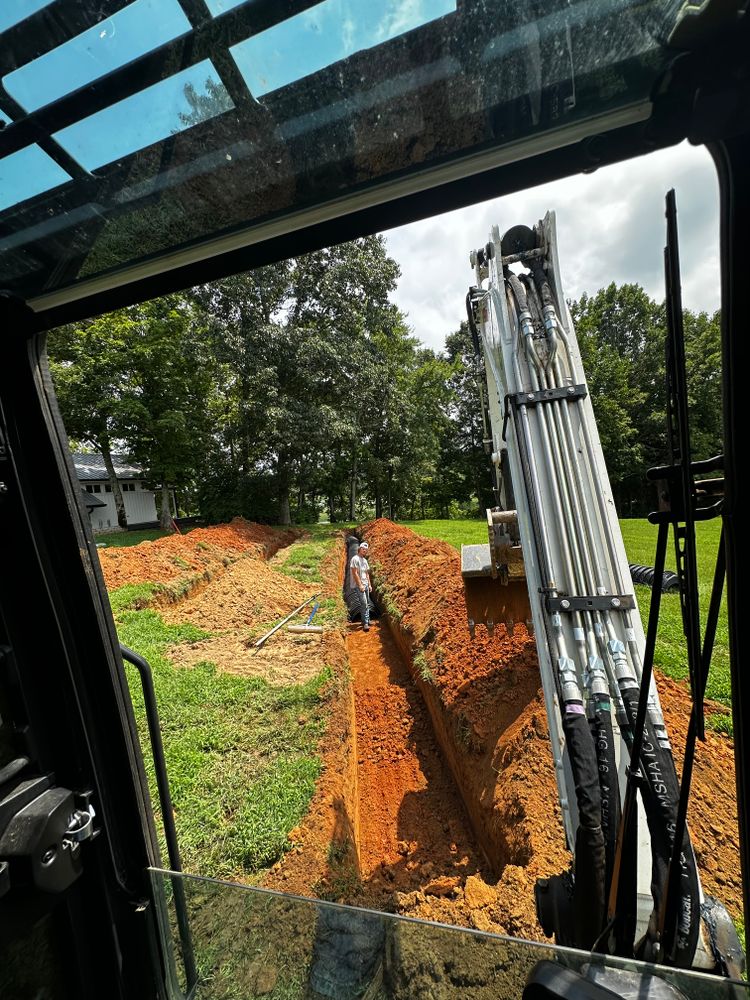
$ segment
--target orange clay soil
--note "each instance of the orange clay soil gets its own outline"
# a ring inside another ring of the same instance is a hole
[[[98,549],[106,587],[110,590],[129,584],[148,582],[167,584],[179,580],[201,577],[209,578],[221,572],[227,564],[245,553],[268,559],[281,547],[290,544],[300,533],[292,530],[284,531],[235,518],[231,523],[193,530],[186,534],[176,534],[129,547]]]
[[[169,648],[168,655],[176,666],[191,666],[202,661],[214,662],[224,672],[245,676],[259,676],[276,685],[304,683],[341,659],[343,636],[337,629],[329,627],[322,634],[291,634],[283,626],[258,650],[253,642],[312,595],[322,592],[321,600],[335,595],[341,600],[338,563],[340,558],[339,546],[334,543],[330,554],[324,558],[321,568],[323,584],[302,584],[259,558],[240,558],[231,564],[222,575],[198,587],[185,599],[161,607],[160,612],[165,621],[172,623],[189,622],[211,633],[211,637],[191,643],[182,643]],[[297,624],[304,623],[312,604],[293,621]]]
[[[359,848],[360,872],[366,895],[373,904],[380,904],[395,891],[404,892],[433,887],[435,895],[453,895],[452,890],[462,885],[466,877],[490,869],[473,835],[466,811],[436,741],[429,714],[385,622],[373,622],[368,634],[352,625],[347,646],[353,675],[357,731],[359,796],[360,805]]]
[[[394,633],[407,659],[419,658],[410,672],[429,710],[440,746],[466,802],[476,837],[491,862],[497,884],[475,893],[478,884],[472,880],[469,896],[486,903],[478,909],[466,899],[468,882],[461,890],[470,924],[526,937],[543,937],[534,912],[533,887],[537,878],[563,871],[570,859],[565,846],[533,638],[519,625],[511,637],[501,625],[490,638],[482,627],[472,642],[466,622],[459,554],[447,543],[426,539],[383,519],[367,524],[361,533],[370,545],[369,558],[380,597],[395,612]],[[723,900],[733,916],[741,916],[741,904],[733,746],[727,737],[709,731],[706,744],[699,746],[690,814],[691,830],[705,890]],[[659,687],[679,767],[690,702],[684,686],[659,677]],[[442,910],[443,900],[429,896],[426,877],[420,890],[398,900],[400,910],[425,918],[455,921]],[[361,812],[369,807],[361,795]]]
[[[275,570],[264,561],[254,558],[240,558],[229,566],[222,575],[211,580],[186,599],[161,609],[162,617],[169,622],[189,622],[208,631],[248,629],[253,626],[267,624],[269,629],[276,620],[288,614],[320,589],[300,582]]]

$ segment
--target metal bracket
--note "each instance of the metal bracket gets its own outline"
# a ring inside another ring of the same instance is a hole
[[[520,392],[506,395],[506,406],[508,401],[517,406],[530,406],[564,399],[569,400],[575,400],[585,398],[588,394],[586,384],[577,384],[564,387],[540,390],[533,392]]]
[[[585,611],[618,611],[631,610],[635,608],[635,601],[633,595],[561,596],[555,596],[547,595],[544,600],[548,612],[552,613],[557,612],[567,613]]]
[[[557,401],[564,399],[572,401],[585,398],[588,393],[586,384],[577,384],[566,387],[542,390],[530,392],[507,393],[504,399],[503,416],[503,422],[501,436],[503,441],[507,440],[507,426],[511,411],[511,404],[516,408],[523,406],[535,406],[541,403]]]

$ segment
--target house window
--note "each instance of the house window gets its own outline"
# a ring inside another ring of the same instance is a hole
[[[110,493],[112,492],[112,488],[111,485],[107,484],[106,486],[105,484],[105,492]]]
[[[87,485],[85,488],[87,492],[91,493],[93,492],[93,488],[91,485]]]
[[[92,489],[93,493],[97,494],[101,493],[101,485],[99,484],[94,484]]]
[[[126,483],[122,484],[122,490],[125,491],[134,491],[135,489],[135,485],[131,483]]]

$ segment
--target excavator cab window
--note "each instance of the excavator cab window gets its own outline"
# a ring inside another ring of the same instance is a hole
[[[644,995],[643,968],[630,961],[434,925],[167,872],[162,864],[122,657],[46,364],[45,332],[57,326],[312,250],[669,146],[686,139],[711,146],[722,191],[722,267],[727,503],[726,536],[740,827],[747,908],[750,791],[745,762],[747,682],[739,668],[748,642],[739,622],[746,596],[740,559],[746,531],[744,486],[738,472],[743,397],[739,353],[746,310],[738,277],[748,270],[748,18],[744,3],[618,2],[448,0],[348,2],[341,0],[17,0],[0,9],[0,512],[4,555],[0,594],[0,995],[11,998],[195,996],[305,996],[304,969],[339,970],[341,996],[372,996],[463,995],[472,990],[471,969],[482,967],[480,996],[529,996],[574,996],[611,995]],[[727,981],[673,968],[648,987],[648,995],[720,996],[733,988]],[[361,947],[346,957],[336,952],[336,928],[347,925]],[[405,974],[381,986],[375,974],[380,951]],[[431,979],[430,956],[440,954],[456,974],[439,983]],[[596,253],[597,233],[582,234]]]

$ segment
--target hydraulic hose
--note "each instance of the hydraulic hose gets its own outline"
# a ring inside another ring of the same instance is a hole
[[[599,833],[594,835],[589,797],[585,793],[587,749],[583,743],[576,744],[574,772],[580,819],[576,848],[576,903],[578,898],[579,846],[589,854],[591,867],[582,890],[589,892],[591,925],[581,924],[581,930],[588,932],[598,919],[598,866],[600,858],[605,870],[601,875],[602,884],[610,885],[618,825],[619,791],[614,756],[610,703],[595,696],[590,731],[596,749]],[[639,760],[643,774],[642,793],[652,844],[652,894],[654,902],[652,933],[665,891],[679,792],[674,762],[663,733],[656,731],[649,719]],[[552,404],[547,434],[557,461],[562,463],[569,497],[563,499],[568,514],[574,514],[579,531],[574,533],[573,557],[577,577],[583,572],[590,593],[601,592],[606,581],[594,577],[595,560],[586,540],[591,527],[568,411],[564,402]],[[679,890],[675,961],[683,966],[691,966],[699,931],[699,886],[692,848],[686,834],[680,855]],[[534,282],[523,301],[531,304],[531,314],[540,312],[548,337],[549,355],[542,373],[536,345],[528,360],[537,366],[542,385],[562,386],[565,380],[556,354],[559,324],[549,284],[540,263],[532,269]],[[607,646],[618,676],[625,670],[625,648],[616,635],[608,614],[604,614],[602,623],[608,634]],[[638,687],[630,680],[620,691],[628,718],[635,724],[639,694]],[[564,725],[572,760],[574,754],[571,725],[566,713]],[[521,298],[512,282],[513,292],[520,304]],[[576,905],[576,923],[583,918]]]
[[[651,887],[654,904],[651,932],[656,933],[655,916],[660,912],[667,879],[679,798],[679,784],[671,751],[661,746],[650,720],[645,718],[640,759],[642,778],[640,787],[652,843],[652,882]],[[679,967],[691,967],[698,939],[700,919],[700,896],[696,862],[687,832],[683,836],[682,850],[679,860],[679,885],[674,960]],[[621,691],[631,725],[635,727],[638,712],[639,690],[632,686]]]
[[[553,615],[551,624],[556,635],[558,676],[557,682],[562,704],[562,723],[574,782],[579,818],[575,844],[575,879],[573,897],[573,930],[571,943],[580,948],[590,948],[600,935],[606,913],[606,853],[601,813],[602,803],[597,754],[587,719],[573,661],[568,655],[559,615]],[[547,424],[548,415],[543,411],[535,415],[539,422],[543,449],[546,453],[551,484],[561,516],[558,520],[559,536],[569,573],[580,579],[582,567],[576,563],[566,528],[570,520],[570,499],[566,492],[565,483],[558,478],[559,463],[551,460],[556,451],[555,430]],[[506,276],[516,308],[518,324],[528,358],[534,387],[538,385],[544,368],[535,347],[533,324],[523,283],[511,271]],[[521,407],[528,421],[526,407]],[[576,585],[572,578],[567,584]]]
[[[467,321],[471,337],[475,355],[477,358],[481,358],[481,351],[479,334],[474,315],[472,297],[472,289],[469,289],[466,296],[466,303]]]
[[[566,705],[563,715],[563,726],[574,779],[579,818],[575,847],[575,881],[573,903],[575,946],[584,949],[590,949],[599,936],[604,923],[606,908],[605,900],[606,852],[602,822],[601,793],[596,755],[592,752],[593,747],[591,734],[581,705],[580,712],[572,711],[573,705]]]
[[[601,801],[601,823],[603,835],[606,861],[605,890],[608,896],[612,876],[620,818],[620,799],[610,699],[601,698],[597,700],[593,717],[589,722],[596,750]]]

